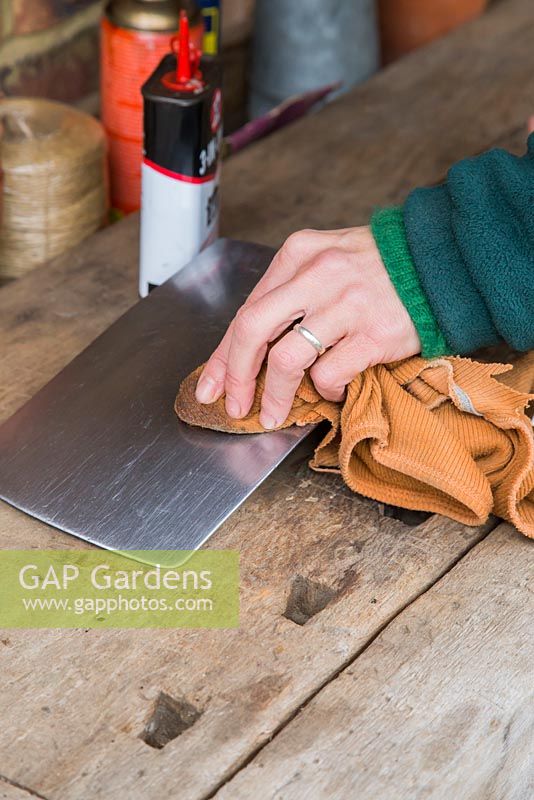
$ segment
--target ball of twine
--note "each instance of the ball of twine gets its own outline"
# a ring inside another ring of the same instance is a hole
[[[105,220],[108,204],[106,149],[106,140],[102,125],[90,116],[64,104],[34,98],[14,98],[0,101],[0,120],[2,131],[0,150],[0,161],[3,174],[2,219],[0,230],[0,278],[18,277],[66,250],[97,229]]]

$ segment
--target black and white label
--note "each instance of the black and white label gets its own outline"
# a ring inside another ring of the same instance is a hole
[[[142,197],[139,294],[144,298],[148,293],[150,285],[160,285],[185,265],[218,235],[218,204],[219,170],[214,174],[196,177],[181,175],[154,164],[145,158],[142,167]]]

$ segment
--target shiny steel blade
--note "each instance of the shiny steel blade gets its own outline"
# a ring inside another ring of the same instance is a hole
[[[267,267],[273,254],[268,247],[220,239],[172,278],[131,309],[97,339],[0,428],[0,498],[47,523],[103,547],[113,549],[197,549],[296,446],[312,428],[293,428],[266,434],[236,436],[189,427],[176,418],[172,405],[180,381],[212,352],[233,315]]]

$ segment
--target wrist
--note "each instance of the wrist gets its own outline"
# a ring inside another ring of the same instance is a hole
[[[421,285],[411,254],[405,233],[402,207],[377,209],[371,219],[371,230],[385,267],[392,282],[417,331],[421,344],[421,355],[427,359],[451,353],[450,349],[442,333]]]

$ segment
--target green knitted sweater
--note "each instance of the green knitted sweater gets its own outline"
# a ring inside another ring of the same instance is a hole
[[[505,341],[516,350],[534,349],[534,133],[529,137],[527,153],[521,159],[505,151],[496,149],[458,163],[449,171],[446,182],[436,187],[416,190],[409,195],[403,208],[376,210],[371,222],[372,231],[387,270],[418,331],[422,345],[422,355],[429,358],[448,353],[463,354]]]

